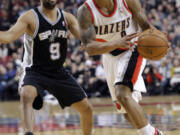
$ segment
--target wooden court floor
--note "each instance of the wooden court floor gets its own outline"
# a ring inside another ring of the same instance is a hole
[[[82,135],[79,126],[79,116],[76,111],[70,108],[63,110],[57,105],[53,105],[49,103],[45,103],[43,109],[40,111],[35,111],[36,130],[35,135]],[[142,102],[140,103],[147,115],[146,116],[149,121],[155,126],[159,128],[164,131],[164,135],[180,135],[180,96],[165,96],[161,97],[159,96],[157,97],[144,97]],[[95,120],[94,127],[94,135],[138,135],[128,122],[125,120],[121,114],[118,114],[113,106],[110,98],[95,98],[89,100],[93,104],[94,110],[94,122]],[[23,135],[22,132],[20,117],[20,109],[19,102],[0,102],[0,135]]]

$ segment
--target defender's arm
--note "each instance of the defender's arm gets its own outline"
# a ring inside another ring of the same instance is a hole
[[[6,44],[12,42],[20,37],[26,30],[28,26],[27,19],[28,21],[28,12],[27,12],[23,14],[19,17],[19,18],[15,25],[7,31],[0,31],[0,43]]]
[[[126,42],[126,39],[119,40],[108,42],[103,43],[101,42],[96,42],[96,35],[94,26],[92,21],[92,17],[88,8],[84,5],[78,9],[78,20],[80,28],[80,38],[84,45],[85,49],[85,51],[87,51],[89,55],[98,55],[111,52],[117,48],[128,48],[129,46],[129,42]],[[132,38],[138,35],[131,35]],[[128,36],[127,38],[129,38]]]
[[[80,39],[80,35],[78,22],[76,18],[70,13],[66,12],[64,12],[64,14],[68,24],[68,27],[70,31],[76,38]]]
[[[142,6],[141,8],[141,4],[139,0],[126,0],[128,7],[131,11],[133,16],[133,19],[139,24],[143,31],[147,29],[151,28],[151,26],[148,21],[144,12],[143,11]]]

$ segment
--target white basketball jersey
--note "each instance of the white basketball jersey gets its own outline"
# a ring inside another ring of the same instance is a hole
[[[126,4],[125,0],[114,0],[114,9],[113,13],[109,15],[105,14],[100,10],[95,2],[95,0],[87,0],[85,3],[85,4],[90,11],[95,28],[97,41],[110,41],[118,39],[127,35],[129,35],[135,33],[137,30],[134,23],[132,19],[132,14],[130,10],[128,8]]]
[[[112,99],[115,103],[118,103],[117,108],[120,112],[124,113],[126,112],[122,105],[119,103],[115,93],[115,88],[114,86],[118,83],[124,82],[129,81],[127,82],[132,82],[134,92],[132,92],[132,96],[134,100],[139,101],[141,97],[141,96],[140,92],[145,91],[147,91],[146,90],[143,79],[141,75],[145,66],[145,61],[142,57],[138,55],[137,50],[136,51],[128,50],[130,48],[119,48],[109,53],[103,54],[103,58],[102,61],[105,72],[107,82],[110,92]],[[130,10],[128,8],[126,4],[125,0],[114,0],[114,9],[113,13],[108,15],[103,13],[98,7],[95,2],[95,0],[86,0],[85,4],[89,10],[92,16],[92,21],[93,21],[96,32],[96,40],[101,42],[112,41],[134,33],[137,32],[138,28],[137,26],[132,19],[132,14]],[[138,38],[134,38],[136,39],[131,40],[132,42],[136,40]],[[133,75],[129,75],[132,71]],[[136,64],[139,63],[141,64]],[[136,79],[133,78],[135,77]],[[135,80],[134,82],[132,81]]]

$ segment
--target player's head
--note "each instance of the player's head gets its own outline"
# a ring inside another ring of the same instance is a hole
[[[47,10],[51,10],[54,9],[57,3],[57,0],[41,0],[41,2],[44,8],[49,9]]]

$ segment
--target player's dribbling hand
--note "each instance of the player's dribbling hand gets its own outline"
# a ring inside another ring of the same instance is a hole
[[[118,48],[130,48],[131,46],[130,47],[131,41],[132,39],[137,37],[139,34],[140,33],[134,33],[132,34],[131,34],[120,39],[119,38],[119,43],[117,45]]]

